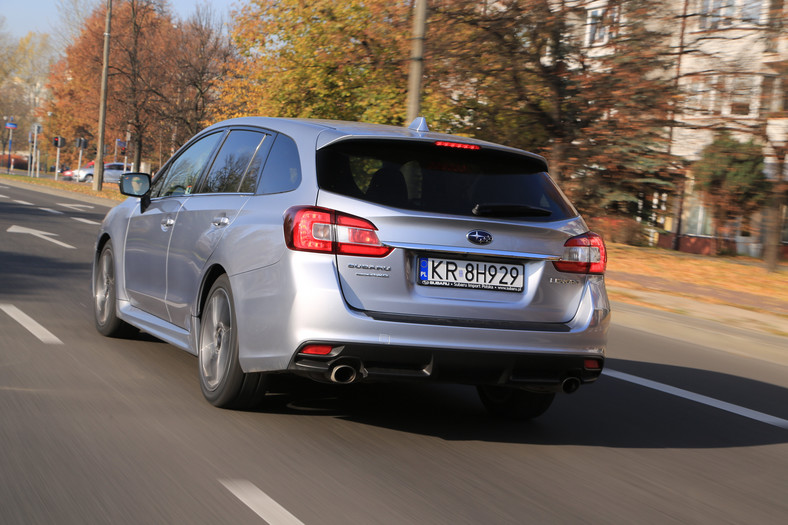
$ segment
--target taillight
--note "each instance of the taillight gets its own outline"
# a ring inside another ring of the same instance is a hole
[[[574,273],[597,274],[603,274],[605,271],[607,258],[605,246],[601,236],[592,232],[588,232],[568,239],[564,245],[564,251],[561,260],[552,262],[556,269],[562,272]]]
[[[326,253],[375,257],[383,257],[389,254],[392,249],[382,244],[376,234],[377,228],[367,220],[325,208],[311,207],[292,207],[285,212],[284,227],[285,239],[288,247],[293,250]]]

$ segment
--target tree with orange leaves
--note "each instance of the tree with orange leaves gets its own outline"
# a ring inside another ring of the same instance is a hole
[[[254,114],[273,116],[330,118],[396,124],[404,122],[410,40],[411,2],[399,0],[351,0],[340,2],[333,0],[252,0],[238,12],[231,32],[239,54],[223,87],[224,116],[236,116]],[[436,106],[428,91],[423,107],[428,114]]]
[[[222,38],[221,31],[208,8],[201,9],[190,19],[178,24],[167,10],[164,3],[157,0],[116,0],[112,15],[107,103],[106,135],[110,154],[114,140],[131,138],[129,146],[135,167],[140,168],[144,152],[151,164],[159,165],[189,137],[213,118],[211,112],[216,103],[217,93],[215,86],[224,73],[230,50],[229,41]],[[49,85],[53,97],[46,109],[51,124],[56,124],[62,136],[88,139],[94,153],[97,146],[94,141],[97,124],[106,7],[100,5],[85,21],[83,30],[75,42],[66,49],[65,56],[52,70]]]

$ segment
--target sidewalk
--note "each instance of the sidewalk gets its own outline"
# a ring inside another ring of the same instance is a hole
[[[788,355],[788,301],[775,297],[769,298],[748,294],[739,294],[683,284],[675,285],[664,280],[657,280],[648,277],[638,278],[636,288],[629,274],[610,272],[606,275],[607,288],[611,301],[650,308],[718,323],[722,325],[785,338],[785,350]]]

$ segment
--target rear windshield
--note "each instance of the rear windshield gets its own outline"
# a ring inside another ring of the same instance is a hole
[[[348,140],[335,143],[318,151],[318,183],[321,189],[379,204],[411,210],[469,216],[503,217],[531,221],[553,221],[575,217],[577,213],[545,171],[544,165],[538,160],[522,155],[489,149],[468,150],[438,145],[432,142],[420,142],[397,140]]]

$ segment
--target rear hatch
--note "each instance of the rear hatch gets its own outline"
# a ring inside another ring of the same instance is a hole
[[[374,256],[336,255],[341,287],[347,305],[381,319],[447,324],[514,327],[521,325],[569,322],[575,315],[584,289],[585,275],[560,273],[551,262],[562,256],[567,239],[587,231],[584,222],[551,179],[541,158],[474,144],[407,140],[349,139],[332,143],[318,151],[318,206],[363,219],[359,227],[374,230],[380,242],[392,251]]]

